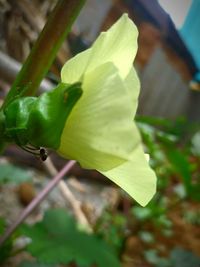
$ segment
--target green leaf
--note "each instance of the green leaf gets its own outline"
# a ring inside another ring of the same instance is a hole
[[[31,172],[21,168],[15,166],[10,164],[0,164],[0,184],[6,183],[10,183],[17,184],[24,182],[29,181],[32,179],[32,174]]]
[[[50,264],[61,263],[66,264],[71,262],[75,262],[82,267],[88,267],[95,263],[98,267],[113,266],[118,267],[120,265],[117,259],[108,245],[94,235],[88,234],[79,230],[76,225],[74,219],[65,213],[67,212],[63,210],[52,210],[46,212],[43,221],[38,223],[33,226],[24,225],[21,230],[24,235],[26,235],[32,239],[32,243],[28,247],[28,251],[40,261],[46,263]]]

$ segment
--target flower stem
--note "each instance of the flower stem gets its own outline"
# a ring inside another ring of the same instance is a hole
[[[36,198],[32,200],[30,204],[26,207],[17,220],[10,226],[5,233],[0,239],[0,246],[2,246],[5,241],[9,238],[16,229],[29,215],[42,201],[47,195],[48,193],[52,191],[52,190],[70,169],[72,168],[75,163],[76,162],[72,160],[68,162],[49,183],[36,197]]]
[[[16,79],[11,88],[6,98],[2,107],[4,108],[12,99],[19,95],[34,95],[40,83],[44,77],[47,73],[56,55],[59,48],[69,32],[74,21],[78,15],[80,11],[86,0],[58,0],[57,4],[49,17],[47,22],[39,36],[39,37],[32,49],[30,54],[24,64]]]

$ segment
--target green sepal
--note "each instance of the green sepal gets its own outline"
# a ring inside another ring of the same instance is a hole
[[[28,124],[28,137],[32,145],[37,146],[44,146],[50,148],[57,149],[60,144],[60,138],[67,119],[73,107],[81,96],[82,94],[81,84],[77,83],[72,85],[68,85],[64,83],[60,83],[54,90],[43,94],[37,100],[34,104],[33,108],[31,111]]]
[[[14,142],[19,145],[22,146],[26,145],[28,143],[27,126],[31,109],[32,109],[34,102],[38,99],[35,97],[22,97],[14,100],[9,104],[6,107],[4,111],[5,117],[5,130],[4,135],[7,142]]]
[[[21,146],[25,146],[26,144],[30,144],[36,147],[40,147],[41,146],[56,149],[59,147],[60,141],[60,137],[62,133],[66,121],[73,107],[81,96],[82,94],[81,83],[76,83],[72,85],[61,83],[53,90],[42,94],[39,98],[33,97],[25,97],[16,99],[6,107],[4,111],[5,117],[5,135],[8,141],[13,141]]]

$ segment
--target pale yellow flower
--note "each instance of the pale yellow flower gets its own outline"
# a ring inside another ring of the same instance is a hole
[[[156,189],[156,178],[154,173],[149,166],[144,154],[140,137],[137,127],[133,120],[137,107],[138,97],[140,85],[137,75],[133,67],[133,63],[137,50],[137,40],[138,32],[133,22],[125,14],[106,32],[101,33],[90,49],[79,54],[67,62],[62,69],[61,74],[61,79],[63,83],[72,84],[76,82],[81,82],[82,86],[83,94],[72,110],[65,124],[61,137],[60,145],[57,151],[64,157],[77,160],[83,168],[94,169],[102,173],[121,187],[138,202],[143,206],[147,204],[154,194]]]

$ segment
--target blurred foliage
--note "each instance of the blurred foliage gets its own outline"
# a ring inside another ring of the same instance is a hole
[[[195,267],[200,266],[200,258],[195,255],[191,252],[180,248],[175,248],[171,253],[170,258],[172,265],[170,266],[177,267]]]
[[[199,124],[190,123],[186,120],[182,118],[172,121],[166,119],[160,118],[137,117],[137,122],[140,129],[147,152],[151,155],[151,159],[150,163],[156,172],[158,177],[158,189],[166,189],[172,181],[175,189],[175,185],[182,182],[184,186],[185,193],[187,197],[196,200],[200,200],[200,177],[199,173],[200,167],[200,159],[194,148],[195,143],[193,138],[196,134],[200,127]]]
[[[0,217],[0,235],[3,234],[3,233],[5,229],[5,219]]]
[[[20,236],[25,236],[31,238],[31,243],[26,246],[23,250],[28,252],[33,256],[35,261],[30,262],[26,261],[21,263],[20,267],[57,267],[59,263],[67,264],[73,262],[75,266],[88,267],[93,265],[102,267],[107,266],[120,266],[119,259],[121,259],[127,245],[127,241],[132,235],[137,242],[142,242],[143,249],[141,252],[142,258],[155,267],[195,267],[199,266],[199,258],[191,252],[180,248],[175,248],[171,247],[168,255],[163,256],[157,245],[159,235],[169,238],[173,238],[174,230],[173,220],[169,215],[171,210],[178,208],[185,223],[186,224],[200,226],[200,214],[195,205],[193,210],[188,209],[186,203],[199,203],[200,197],[200,172],[199,125],[191,124],[183,119],[179,119],[173,122],[165,119],[155,118],[137,117],[137,123],[140,129],[144,145],[146,152],[150,154],[150,164],[157,174],[158,180],[158,189],[156,194],[152,201],[145,207],[141,207],[134,202],[125,193],[121,194],[121,202],[128,201],[129,208],[125,211],[123,208],[123,204],[114,208],[108,207],[93,226],[94,234],[89,234],[80,229],[73,219],[64,210],[50,210],[46,212],[42,221],[31,226],[27,225],[23,225],[18,233],[12,239],[8,240],[0,252],[0,261],[2,262],[12,255],[12,248],[13,240]],[[0,164],[0,184],[9,183],[18,184],[32,178],[31,172],[9,164]],[[0,234],[4,231],[5,223],[5,219],[0,219]]]
[[[4,262],[10,255],[12,247],[12,242],[10,239],[6,241],[2,247],[0,247],[0,264]],[[5,219],[0,217],[0,236],[4,233],[6,225]]]
[[[119,262],[115,256],[113,252],[105,242],[94,235],[84,232],[78,229],[76,223],[72,217],[67,214],[64,210],[50,210],[46,212],[42,221],[32,226],[24,225],[21,227],[22,234],[31,238],[32,242],[28,245],[27,250],[41,262],[54,264],[55,263],[68,263],[75,262],[79,265],[83,267],[88,267],[95,263],[98,267],[113,266],[117,267],[120,266]]]
[[[32,178],[32,173],[29,171],[18,167],[8,163],[4,164],[0,164],[0,185],[3,184],[8,183],[19,184],[23,182],[30,181]]]
[[[184,221],[189,224],[199,225],[199,212],[187,209],[183,203],[186,201],[195,201],[199,202],[200,198],[200,162],[198,146],[199,130],[199,125],[190,123],[183,119],[179,119],[176,121],[170,121],[166,119],[158,118],[137,117],[137,124],[139,126],[146,152],[150,154],[150,163],[152,167],[156,172],[158,179],[158,189],[156,194],[152,201],[144,208],[134,203],[130,207],[130,212],[124,221],[124,214],[118,211],[113,212],[108,209],[101,218],[97,230],[118,252],[122,251],[127,238],[133,234],[137,236],[144,244],[152,244],[155,248],[157,241],[155,235],[156,231],[167,238],[173,237],[173,222],[168,215],[173,208],[180,207]],[[188,261],[191,265],[196,256],[190,252],[171,248],[172,250],[169,258],[160,256],[157,249],[144,250],[143,253],[145,259],[154,266],[163,267],[182,267],[181,259],[190,255],[191,257]],[[119,218],[123,221],[123,225],[119,225],[115,218]],[[147,229],[152,229],[153,226],[153,232]]]
[[[18,267],[58,267],[55,265],[49,265],[41,263],[35,262],[33,262],[25,261],[21,263]]]
[[[120,253],[123,247],[123,243],[125,239],[126,235],[127,224],[127,220],[125,216],[122,214],[115,212],[115,213],[109,209],[104,211],[104,212],[97,222],[94,228],[95,228],[95,232],[109,244],[113,247],[117,254],[120,255]]]
[[[169,258],[164,258],[159,256],[156,250],[150,250],[145,252],[145,256],[149,263],[153,264],[153,266],[158,267],[196,267],[200,266],[200,258],[195,255],[191,252],[180,248],[176,248],[171,251],[170,256]]]

